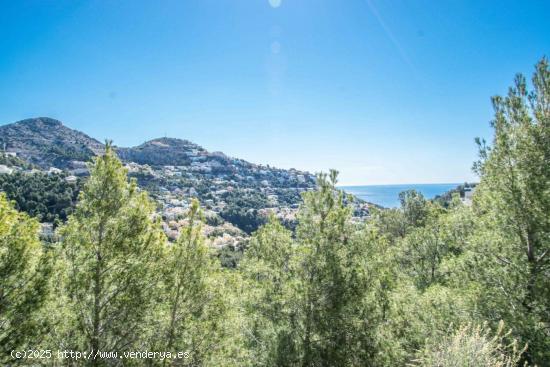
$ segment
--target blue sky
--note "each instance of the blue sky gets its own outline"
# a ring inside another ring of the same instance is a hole
[[[530,75],[537,60],[550,52],[550,1],[391,0],[259,0],[97,1],[57,0],[23,1],[0,0],[0,125],[35,116],[51,116],[100,140],[111,138],[120,146],[136,145],[155,137],[166,136],[189,139],[207,148],[259,163],[317,171],[338,168],[341,184],[428,183],[474,181],[470,166],[476,157],[475,136],[490,137],[491,95],[505,93],[517,71]]]

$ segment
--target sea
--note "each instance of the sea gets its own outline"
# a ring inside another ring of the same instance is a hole
[[[347,186],[339,186],[338,188],[361,199],[381,206],[387,208],[394,208],[400,206],[399,197],[400,192],[413,189],[423,194],[426,199],[431,199],[448,191],[455,188],[460,184],[456,183],[445,183],[443,184],[406,184],[384,185]]]

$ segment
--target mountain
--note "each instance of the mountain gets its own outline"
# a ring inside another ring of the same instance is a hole
[[[295,170],[284,170],[262,165],[257,165],[240,159],[229,157],[220,152],[209,152],[200,146],[186,140],[165,137],[151,140],[135,147],[115,147],[118,155],[125,162],[156,167],[167,166],[187,167],[194,176],[203,176],[208,179],[231,176],[235,176],[236,180],[250,181],[247,186],[255,186],[254,182],[281,187],[301,186],[305,188],[314,186],[314,176],[308,173]],[[8,152],[15,152],[17,156],[44,169],[54,167],[70,171],[75,168],[82,171],[83,161],[87,161],[104,150],[104,145],[82,132],[68,128],[57,120],[45,117],[38,117],[0,126],[0,148]]]
[[[219,246],[242,243],[243,233],[250,234],[266,221],[269,215],[274,215],[290,228],[296,224],[296,214],[304,191],[312,190],[316,184],[312,174],[294,169],[279,169],[264,165],[251,163],[241,159],[230,157],[220,152],[210,152],[198,145],[186,140],[165,137],[151,140],[135,147],[115,147],[116,152],[124,163],[130,177],[136,180],[139,186],[146,189],[159,206],[165,232],[170,239],[176,238],[184,214],[188,208],[192,199],[198,198],[205,212],[209,226],[208,233]],[[0,154],[11,167],[14,162],[29,162],[45,171],[56,172],[51,166],[65,171],[51,176],[40,171],[30,179],[36,180],[60,180],[62,184],[74,184],[77,176],[87,175],[86,162],[104,151],[104,144],[79,131],[68,128],[59,121],[50,118],[40,117],[0,126],[0,149],[12,154]],[[19,173],[34,172],[31,165],[18,164],[20,166],[5,168],[11,172],[15,170],[17,174],[3,175],[6,187],[16,187],[28,177]],[[356,199],[354,212],[361,217],[368,214],[368,204]],[[37,193],[32,192],[22,201],[33,200]],[[3,184],[0,179],[0,192]]]
[[[139,164],[160,165],[186,165],[191,164],[190,157],[199,153],[206,153],[206,150],[195,144],[186,140],[171,138],[161,138],[148,141],[136,147],[128,148],[117,148],[117,153],[122,160],[134,162]]]
[[[200,146],[187,140],[166,137],[150,140],[138,146],[129,148],[120,147],[116,147],[117,154],[123,161],[132,162],[143,165],[157,166],[189,166],[196,171],[217,176],[224,175],[228,175],[241,173],[245,176],[255,176],[252,171],[259,171],[264,173],[276,171],[288,171],[286,170],[280,170],[272,167],[257,165],[244,160],[230,157],[221,152],[209,152]],[[300,174],[309,175],[309,173],[292,170]]]
[[[19,121],[11,124],[0,126],[0,148],[5,151],[17,153],[17,156],[42,168],[56,167],[64,169],[70,167],[72,161],[87,161],[93,156],[102,152],[104,148],[100,142],[79,131],[71,129],[63,125],[60,121],[45,117],[40,117]]]

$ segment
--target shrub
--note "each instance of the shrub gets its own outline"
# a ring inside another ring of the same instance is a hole
[[[512,367],[518,365],[524,352],[527,348],[527,345],[520,349],[517,340],[513,339],[511,342],[507,342],[511,332],[504,332],[504,323],[501,321],[496,332],[493,334],[486,324],[479,326],[467,325],[461,327],[452,334],[444,337],[438,342],[429,342],[424,349],[419,353],[419,357],[415,362],[414,366],[433,367],[468,367],[472,366],[487,367]]]

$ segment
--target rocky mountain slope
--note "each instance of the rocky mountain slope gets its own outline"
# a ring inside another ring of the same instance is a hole
[[[193,143],[186,140],[171,138],[159,138],[144,143],[135,147],[129,148],[117,147],[117,153],[122,160],[133,162],[140,164],[159,165],[177,165],[175,166],[188,165],[191,163],[190,157],[199,153],[208,154],[203,148]]]
[[[56,167],[64,169],[69,167],[72,161],[86,161],[103,150],[103,144],[81,132],[67,127],[57,120],[45,117],[40,117],[19,121],[15,123],[0,126],[0,147],[3,151],[14,152],[21,158],[42,168]]]
[[[314,178],[310,173],[293,170],[289,171],[251,163],[227,156],[220,152],[209,152],[200,146],[186,140],[171,138],[161,138],[151,140],[141,145],[134,147],[116,147],[117,154],[125,162],[156,167],[165,166],[174,166],[185,167],[196,174],[211,177],[218,176],[237,175],[237,179],[266,181],[262,185],[287,186],[301,186],[308,187],[314,185]],[[90,160],[93,156],[101,153],[104,149],[104,145],[82,132],[68,128],[57,120],[45,117],[27,119],[6,125],[0,126],[0,150],[15,153],[19,157],[44,169],[52,167],[63,169],[82,167],[82,163]]]
[[[163,228],[170,239],[176,238],[192,199],[198,198],[204,210],[208,225],[205,230],[215,247],[240,246],[244,238],[264,223],[269,215],[274,215],[290,228],[294,225],[302,193],[315,188],[315,178],[312,174],[294,169],[279,169],[227,156],[220,152],[209,152],[200,146],[186,140],[171,138],[157,138],[135,147],[114,147],[125,165],[130,177],[136,179],[140,187],[146,189],[158,204],[158,208],[163,220]],[[79,131],[68,128],[59,121],[48,118],[35,118],[0,126],[0,153],[5,171],[13,174],[4,175],[4,187],[0,181],[0,191],[8,192],[7,188],[23,184],[26,178],[36,181],[54,179],[65,185],[76,185],[86,178],[78,179],[74,176],[87,176],[86,164],[92,157],[104,151],[104,144]],[[369,212],[367,204],[357,200],[355,212],[360,217]],[[30,193],[28,197],[20,198],[22,205],[34,197],[36,193]],[[36,167],[49,173],[36,171]],[[52,214],[46,208],[46,214]]]

